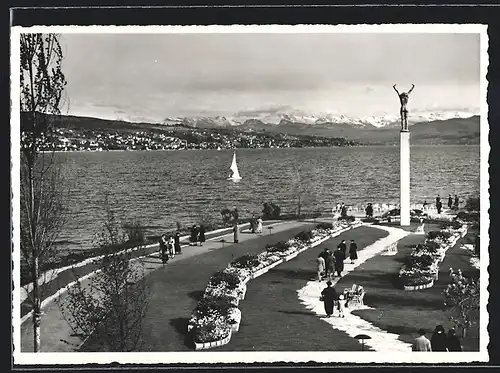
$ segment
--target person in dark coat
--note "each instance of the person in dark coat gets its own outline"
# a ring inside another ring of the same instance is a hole
[[[336,270],[338,276],[342,278],[341,274],[344,268],[345,253],[341,249],[339,246],[335,252],[334,251],[335,265],[335,272]]]
[[[163,234],[160,239],[159,242],[159,252],[162,263],[164,265],[168,262],[169,258],[167,247],[167,239],[165,234]]]
[[[206,241],[205,236],[205,228],[204,226],[200,224],[199,231],[199,236],[198,234],[200,245],[201,246]]]
[[[256,219],[254,215],[253,215],[250,221],[250,227],[251,233],[255,233],[256,229]]]
[[[345,206],[342,202],[341,211],[341,216],[342,218],[346,218],[347,216],[347,206]]]
[[[431,345],[432,351],[448,351],[447,348],[447,335],[446,337],[445,331],[442,325],[438,325],[435,329],[431,338]]]
[[[369,203],[365,210],[366,216],[367,217],[373,217],[373,207],[371,203]]]
[[[453,205],[453,200],[451,194],[450,194],[448,198],[448,208],[451,209]]]
[[[324,250],[318,255],[323,258],[325,265],[324,269],[324,273],[325,277],[328,277],[328,272],[329,270],[327,264],[328,266],[328,262],[329,252],[328,248],[324,248]]]
[[[238,223],[234,223],[233,229],[234,243],[238,243],[239,241],[239,230]]]
[[[450,352],[462,351],[461,343],[460,342],[458,338],[455,334],[455,329],[451,328],[448,333],[447,338],[447,347]]]
[[[342,240],[339,244],[337,248],[340,248],[343,252],[345,257],[346,254],[347,248],[347,246],[345,240]]]
[[[436,206],[438,214],[441,214],[442,208],[442,203],[443,202],[439,201]]]
[[[192,226],[191,230],[190,239],[191,245],[197,245],[198,237],[198,228],[195,223],[195,225]]]
[[[456,194],[454,200],[454,206],[453,204],[454,209],[457,209],[458,211],[459,205],[459,198]]]
[[[176,254],[180,254],[181,253],[180,236],[180,232],[178,231],[177,230],[174,236],[174,242],[175,252]]]
[[[335,269],[335,259],[332,252],[328,250],[328,254],[327,258],[325,262],[326,263],[325,268],[325,272],[326,276],[331,279],[333,277]]]
[[[333,314],[335,301],[337,300],[337,295],[336,291],[334,287],[332,287],[332,283],[333,282],[329,281],[327,283],[327,287],[322,290],[320,299],[324,302],[324,307],[327,317],[331,317]]]
[[[349,254],[351,262],[351,263],[355,263],[353,262],[358,259],[357,252],[357,245],[354,240],[351,240],[350,246],[349,249]]]

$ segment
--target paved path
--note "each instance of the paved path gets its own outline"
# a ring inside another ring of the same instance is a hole
[[[274,243],[282,239],[289,238],[300,231],[306,226],[315,226],[312,222],[287,221],[271,224],[274,228],[270,236],[266,227],[263,234],[240,233],[240,243],[236,244],[232,243],[232,233],[208,239],[203,246],[187,246],[183,248],[182,254],[170,259],[168,264],[163,267],[157,253],[158,249],[152,249],[150,254],[143,260],[145,272],[151,284],[152,297],[145,323],[145,331],[152,320],[154,324],[152,338],[157,333],[171,333],[175,331],[175,327],[168,322],[175,317],[166,306],[165,300],[177,305],[188,304],[188,306],[176,315],[187,318],[196,304],[190,293],[204,290],[209,278],[216,270],[224,268],[234,258],[249,252],[261,252],[267,243]],[[77,337],[73,336],[68,324],[64,319],[57,302],[50,302],[43,310],[44,314],[41,327],[41,352],[55,352],[74,351],[80,345],[80,341]],[[28,352],[33,351],[33,330],[30,318],[21,325],[21,351]],[[145,344],[151,351],[169,351],[161,341],[153,340],[158,343]],[[78,275],[82,276],[96,269],[95,265],[89,265],[82,268]],[[66,283],[76,280],[70,270]],[[220,241],[223,237],[227,241],[223,249]],[[83,286],[87,286],[90,280],[83,280]],[[60,298],[63,302],[67,294],[62,294]],[[161,324],[154,322],[160,316]]]
[[[366,345],[377,351],[392,352],[409,352],[411,345],[398,340],[399,335],[386,332],[357,316],[350,313],[350,308],[345,308],[345,318],[331,317],[327,319],[324,309],[323,302],[319,301],[319,297],[326,284],[316,281],[309,281],[306,286],[298,291],[298,296],[300,300],[306,308],[311,310],[323,320],[329,324],[335,329],[343,331],[353,337],[359,334],[369,334],[372,339],[365,341]],[[355,269],[367,260],[374,256],[379,254],[389,245],[398,241],[411,233],[402,229],[378,226],[376,227],[390,232],[388,236],[381,239],[359,252],[358,259],[354,264],[346,266],[345,271],[346,275]],[[338,276],[332,280],[333,286],[339,281]]]

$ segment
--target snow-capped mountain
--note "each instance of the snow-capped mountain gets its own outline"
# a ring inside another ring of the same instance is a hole
[[[284,126],[292,124],[299,125],[304,125],[310,127],[318,126],[323,127],[335,127],[335,125],[348,125],[357,128],[380,128],[400,125],[399,113],[393,114],[384,114],[376,116],[351,116],[336,112],[310,113],[299,110],[281,111],[267,112],[263,111],[250,113],[237,113],[231,117],[221,116],[211,116],[207,117],[201,116],[191,117],[165,118],[163,124],[169,126],[183,126],[201,128],[217,128],[245,126],[248,127]],[[479,110],[460,109],[458,110],[431,110],[411,111],[408,118],[409,125],[424,122],[438,121],[459,118],[469,118],[479,114]]]

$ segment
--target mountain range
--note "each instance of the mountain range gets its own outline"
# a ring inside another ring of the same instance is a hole
[[[330,113],[312,114],[300,111],[278,112],[271,113],[267,112],[240,112],[231,117],[221,116],[206,116],[167,118],[161,123],[166,126],[178,126],[192,128],[232,128],[244,131],[275,132],[303,135],[311,135],[333,137],[343,137],[347,139],[376,144],[389,144],[396,143],[399,139],[400,119],[394,115],[389,115],[362,117],[355,117]],[[417,144],[479,144],[480,117],[470,110],[449,110],[440,112],[432,111],[411,112],[409,118],[409,128],[412,135],[412,143]]]

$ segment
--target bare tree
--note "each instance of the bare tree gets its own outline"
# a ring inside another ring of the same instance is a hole
[[[21,34],[20,39],[20,98],[21,120],[21,182],[20,195],[21,217],[20,238],[21,254],[33,285],[31,296],[33,306],[34,352],[40,351],[40,332],[42,293],[38,281],[41,267],[54,256],[54,243],[64,221],[63,216],[60,175],[55,164],[53,154],[54,145],[53,126],[59,115],[66,81],[61,68],[63,57],[58,34]]]
[[[106,253],[98,263],[98,270],[87,283],[77,280],[75,285],[69,289],[64,299],[59,300],[59,305],[64,317],[75,334],[84,342],[90,339],[89,345],[93,348],[97,345],[103,345],[107,351],[122,352],[133,351],[137,346],[142,328],[142,323],[149,301],[149,287],[144,276],[144,264],[141,259],[133,258],[131,251],[122,251],[115,253],[106,249]],[[122,226],[115,216],[115,212],[111,209],[107,195],[105,196],[106,219],[103,225],[102,231],[97,234],[95,243],[103,248],[113,247],[118,251],[120,245],[125,243],[131,238],[123,231]]]

